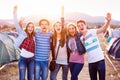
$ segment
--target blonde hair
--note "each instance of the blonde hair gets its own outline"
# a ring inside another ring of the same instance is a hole
[[[70,23],[67,24],[67,35],[70,36],[68,29],[69,26],[74,26],[76,33],[75,34],[79,33],[78,32],[78,29],[75,23],[70,22]]]

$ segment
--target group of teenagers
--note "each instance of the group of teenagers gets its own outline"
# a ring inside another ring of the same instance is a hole
[[[88,31],[86,22],[83,20],[79,20],[75,23],[77,24],[69,22],[66,26],[63,27],[61,22],[59,21],[55,22],[52,27],[52,31],[49,31],[50,25],[50,21],[46,19],[41,19],[39,22],[40,30],[35,32],[35,26],[33,22],[28,22],[25,27],[25,30],[22,29],[17,18],[17,9],[15,6],[14,9],[13,14],[14,18],[15,28],[19,35],[14,44],[15,47],[20,49],[20,57],[18,62],[19,74],[19,80],[25,80],[26,76],[26,70],[27,72],[27,80],[38,80],[42,79],[43,80],[47,80],[48,78],[49,68],[50,58],[50,54],[52,60],[56,60],[55,70],[54,71],[50,71],[50,80],[57,80],[57,75],[61,67],[62,69],[62,80],[68,80],[68,73],[70,69],[70,72],[71,80],[81,80],[77,78],[82,69],[84,65],[84,57],[87,53],[88,57],[88,62],[90,78],[92,80],[98,80],[97,78],[100,80],[105,80],[106,72],[106,70],[104,56],[102,49],[101,49],[97,34],[105,32],[108,27],[110,24],[111,19],[111,15],[109,12],[106,16],[106,21],[103,27],[102,27],[98,29],[91,29],[89,30]],[[97,73],[98,73],[99,77],[97,77]],[[59,51],[58,49],[59,46]],[[58,55],[57,53],[58,51]]]

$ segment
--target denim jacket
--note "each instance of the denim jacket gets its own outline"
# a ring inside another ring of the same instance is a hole
[[[83,35],[81,33],[77,33],[77,36],[76,34],[75,38],[77,49],[80,55],[84,54],[85,52],[86,54],[86,50],[81,40],[80,41],[80,37]],[[70,57],[70,55],[71,51],[68,45],[68,43],[70,39],[70,37],[68,37],[67,40],[66,44],[67,46],[67,50]]]
[[[14,21],[15,27],[19,35],[16,40],[14,44],[15,48],[19,48],[20,45],[27,36],[26,32],[23,30],[22,29],[19,24],[17,18],[17,13],[13,13],[14,19]]]

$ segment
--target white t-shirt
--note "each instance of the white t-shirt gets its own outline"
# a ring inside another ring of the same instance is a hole
[[[100,45],[97,34],[96,33],[97,30],[93,29],[89,30],[88,29],[87,33],[84,38],[85,39],[85,43],[84,44],[87,51],[88,57],[88,61],[89,63],[93,63],[104,59],[104,55],[100,46]],[[81,39],[83,38],[82,36]]]
[[[66,65],[68,65],[67,60],[67,51],[66,44],[64,44],[64,47],[60,47],[59,50],[58,55],[56,61],[56,63]],[[57,53],[57,49],[59,44],[59,39],[57,39],[57,44],[55,49],[55,53]]]
[[[30,58],[34,56],[34,53],[28,51],[23,48],[22,47],[20,55],[23,57],[28,58]]]

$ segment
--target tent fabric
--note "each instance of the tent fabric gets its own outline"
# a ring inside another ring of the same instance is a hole
[[[111,36],[115,38],[120,38],[120,29],[115,29],[111,31]]]
[[[1,66],[6,63],[8,63],[12,61],[18,60],[19,58],[20,51],[19,50],[14,48],[14,45],[13,45],[16,38],[17,37],[15,37],[12,35],[8,35],[8,32],[7,34],[5,33],[0,33],[0,66]]]
[[[106,39],[107,37],[107,42],[110,43],[108,46],[107,50],[109,51],[107,52],[112,58],[116,60],[120,60],[120,29],[113,29],[115,30],[107,31],[106,30],[105,37]]]
[[[119,38],[115,40],[112,45],[108,51],[108,54],[112,56],[115,60],[120,60],[120,38]]]

